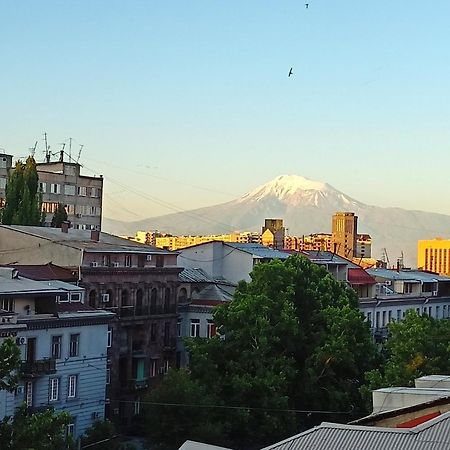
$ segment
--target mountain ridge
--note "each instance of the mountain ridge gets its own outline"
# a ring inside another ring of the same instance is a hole
[[[327,183],[312,180],[296,175],[281,175],[237,198],[228,202],[187,211],[169,214],[132,222],[124,222],[104,218],[103,225],[105,231],[123,235],[132,235],[139,230],[155,230],[175,234],[219,234],[240,231],[260,231],[265,218],[282,218],[290,235],[300,235],[321,232],[331,232],[331,216],[338,211],[351,211],[358,215],[358,232],[371,234],[373,243],[372,256],[379,258],[385,247],[393,261],[403,252],[408,265],[416,266],[417,239],[429,239],[439,236],[448,236],[450,229],[450,215],[403,209],[396,207],[381,207],[365,204],[347,195]]]

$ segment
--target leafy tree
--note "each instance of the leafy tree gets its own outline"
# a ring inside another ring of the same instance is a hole
[[[403,386],[413,386],[416,378],[424,375],[450,373],[450,321],[444,320],[438,320],[425,315],[421,316],[411,309],[403,321],[389,323],[389,338],[383,345],[382,351],[385,356],[385,361],[381,368],[370,371],[366,374],[367,383],[361,390],[369,398],[371,390],[382,387]]]
[[[117,438],[117,434],[113,423],[108,420],[99,421],[93,423],[91,427],[86,431],[82,439],[82,447],[91,444],[98,442],[99,443],[92,447],[96,450],[115,450],[119,449],[119,446]]]
[[[2,223],[8,225],[42,225],[44,220],[45,216],[41,211],[42,199],[42,195],[38,189],[38,176],[36,168],[36,163],[33,157],[29,156],[24,164],[21,160],[17,161],[13,170],[9,174],[6,187],[6,201],[2,213]]]
[[[58,206],[55,212],[51,222],[51,227],[56,228],[61,228],[62,223],[68,220],[68,217],[67,212],[63,204],[58,202]]]
[[[216,415],[209,413],[209,420],[221,425],[224,434],[224,442],[212,441],[236,448],[251,448],[267,444],[324,419],[324,415],[312,415],[311,419],[305,419],[305,414],[295,414],[292,410],[321,410],[346,412],[364,406],[359,390],[364,378],[364,373],[373,368],[376,352],[367,323],[358,309],[358,301],[355,293],[343,283],[339,282],[322,267],[313,264],[306,258],[296,255],[283,262],[277,261],[256,266],[250,283],[240,282],[232,302],[216,308],[214,318],[219,331],[224,338],[196,339],[187,342],[190,353],[190,379],[214,397],[217,406],[227,406]],[[168,435],[169,429],[163,420],[159,425]],[[164,391],[160,391],[162,404],[167,397]],[[339,414],[332,418],[339,421]]]
[[[71,422],[71,417],[67,412],[57,413],[50,409],[37,413],[31,413],[24,404],[12,417],[6,416],[0,422],[0,445],[2,450],[15,450],[19,449],[40,450],[74,449],[74,440],[69,436],[65,437],[65,428]],[[21,361],[19,348],[12,339],[6,339],[0,346],[0,389],[11,392],[17,387]]]

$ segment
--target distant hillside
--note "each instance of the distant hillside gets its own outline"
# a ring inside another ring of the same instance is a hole
[[[230,202],[180,213],[175,213],[133,222],[122,222],[105,218],[103,222],[104,231],[122,235],[134,235],[137,230],[158,230],[175,234],[216,234],[234,231],[260,231],[265,218],[283,218],[289,234],[296,235],[308,234],[316,232],[331,232],[331,216],[337,211],[353,211],[359,216],[359,232],[371,234],[373,241],[373,257],[381,257],[382,248],[386,248],[392,264],[403,250],[406,264],[416,266],[417,240],[433,238],[437,236],[450,237],[450,216],[440,214],[394,208],[376,207],[359,202],[325,183],[309,180],[303,177],[294,175],[283,175]]]

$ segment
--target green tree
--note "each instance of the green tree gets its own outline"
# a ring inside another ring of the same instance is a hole
[[[7,390],[8,392],[12,392],[16,389],[18,382],[21,361],[20,356],[20,349],[12,339],[5,339],[0,346],[0,390]]]
[[[116,431],[114,425],[111,421],[107,420],[99,421],[94,422],[90,428],[86,430],[85,434],[82,439],[82,447],[86,446],[90,444],[99,443],[92,447],[96,450],[115,450],[119,449],[119,445]]]
[[[190,378],[214,396],[217,406],[225,407],[218,416],[211,415],[211,421],[216,417],[225,433],[225,442],[217,442],[236,448],[250,448],[267,444],[290,434],[297,430],[330,417],[314,414],[307,420],[304,414],[296,414],[292,410],[320,410],[345,412],[364,407],[359,389],[364,380],[364,373],[372,368],[377,353],[371,337],[369,326],[358,309],[358,301],[355,293],[343,283],[339,282],[322,267],[313,264],[304,257],[293,256],[284,262],[276,261],[266,264],[257,265],[251,275],[253,281],[239,284],[232,302],[216,308],[214,318],[220,333],[225,338],[193,339],[187,343],[190,354]],[[334,415],[333,420],[342,420],[342,416]],[[166,398],[162,394],[161,403]],[[159,426],[165,428],[164,422]]]
[[[57,228],[61,228],[62,223],[68,220],[68,217],[67,212],[63,204],[58,202],[58,206],[53,216],[51,223],[51,227]]]
[[[382,353],[386,356],[381,368],[370,371],[366,374],[367,384],[361,389],[369,401],[371,390],[382,387],[405,386],[413,386],[416,378],[425,375],[450,373],[450,321],[444,320],[438,320],[425,315],[421,316],[411,309],[403,321],[389,323],[389,339],[383,344]]]
[[[65,432],[66,426],[71,422],[71,417],[67,412],[57,413],[50,409],[37,413],[31,413],[24,404],[16,412],[14,416],[6,416],[0,422],[0,443],[2,450],[16,450],[21,449],[40,450],[74,449],[74,441],[70,436],[66,437]],[[6,339],[0,346],[0,389],[11,392],[17,387],[21,361],[19,348],[12,339]]]
[[[39,226],[43,224],[45,216],[41,211],[42,199],[42,195],[39,191],[38,187],[39,185],[36,167],[36,163],[33,157],[29,156],[25,163],[19,160],[9,175],[6,186],[6,198],[5,205],[2,212],[2,223],[8,225],[32,225]]]

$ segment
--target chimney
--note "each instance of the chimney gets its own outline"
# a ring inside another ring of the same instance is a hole
[[[69,222],[67,221],[63,221],[61,224],[61,231],[64,233],[68,233],[69,226]]]
[[[95,241],[98,242],[100,237],[100,231],[98,230],[91,230],[91,241]]]

